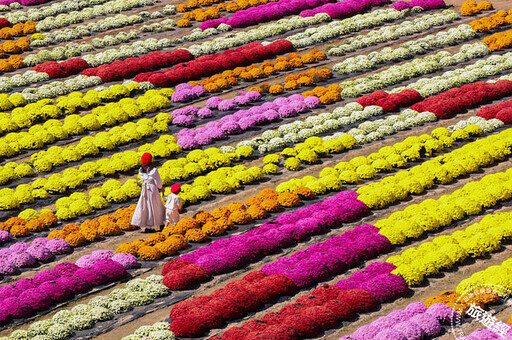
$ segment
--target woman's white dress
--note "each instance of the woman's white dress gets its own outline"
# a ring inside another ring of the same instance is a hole
[[[165,214],[165,208],[158,189],[162,189],[162,181],[156,168],[153,168],[150,172],[145,173],[140,170],[139,174],[143,183],[140,197],[132,219],[131,224],[141,228],[152,227],[158,227],[164,224]]]

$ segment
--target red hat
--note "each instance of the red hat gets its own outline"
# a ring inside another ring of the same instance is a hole
[[[179,192],[181,189],[181,185],[176,183],[171,186],[171,193],[175,194]]]
[[[147,166],[151,165],[153,160],[153,158],[151,154],[149,153],[144,153],[141,158],[142,165]]]

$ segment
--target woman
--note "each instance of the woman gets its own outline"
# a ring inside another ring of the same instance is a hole
[[[144,153],[141,158],[142,166],[139,172],[142,182],[142,188],[139,200],[132,219],[131,224],[140,227],[144,233],[150,232],[151,230],[156,231],[160,230],[164,222],[165,214],[165,209],[160,194],[163,187],[158,171],[153,165],[153,156],[149,153]]]

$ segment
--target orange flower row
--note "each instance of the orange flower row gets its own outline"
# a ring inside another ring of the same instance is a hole
[[[255,196],[249,197],[244,203],[234,202],[225,207],[215,208],[211,213],[200,211],[190,218],[183,218],[175,225],[167,227],[161,232],[152,234],[148,238],[122,243],[115,252],[122,253],[130,253],[138,257],[142,260],[156,260],[166,256],[174,255],[178,251],[187,247],[189,242],[203,242],[208,240],[208,236],[221,236],[228,230],[232,230],[235,224],[243,225],[251,223],[255,220],[267,218],[270,212],[278,212],[283,207],[290,207],[300,205],[301,198],[312,199],[316,196],[309,188],[299,188],[296,193],[285,192],[280,194],[272,189],[263,189]]]
[[[35,219],[28,221],[22,218],[16,217],[9,218],[6,222],[0,222],[0,230],[7,231],[11,233],[15,237],[23,237],[27,236],[32,232],[37,232],[47,230],[51,227],[56,225],[58,221],[57,217],[52,213],[46,213]]]
[[[215,3],[219,3],[225,1],[223,0],[190,0],[186,3],[177,5],[176,9],[178,13],[179,12],[186,12],[193,9],[198,8],[202,6],[210,6]]]
[[[227,70],[221,73],[205,79],[200,82],[188,82],[193,85],[202,85],[209,93],[217,92],[229,88],[238,84],[238,80],[251,81],[269,76],[281,71],[285,71],[296,68],[301,67],[305,64],[314,63],[318,61],[325,60],[327,57],[325,53],[315,49],[311,52],[301,56],[297,53],[292,53],[287,56],[278,57],[273,62],[269,61],[264,62],[259,66],[255,65],[251,65],[247,67],[238,67],[232,70]],[[251,88],[250,91],[269,92],[259,88]],[[323,75],[327,71],[321,71]]]
[[[64,238],[71,246],[76,247],[81,246],[87,243],[96,241],[102,236],[113,236],[121,234],[122,232],[136,229],[137,227],[131,225],[131,221],[136,205],[132,205],[126,208],[121,208],[115,211],[113,215],[103,215],[96,219],[89,219],[83,222],[80,226],[75,223],[66,225],[61,229],[52,230],[48,236],[49,239],[58,238]]]
[[[34,21],[28,21],[24,23],[19,23],[12,26],[14,27],[5,27],[1,29],[0,30],[0,39],[10,39],[13,37],[19,37],[24,35],[36,33],[37,32],[36,28],[36,24],[38,24]]]
[[[279,84],[271,85],[265,83],[257,87],[251,87],[248,91],[257,91],[260,93],[280,94],[286,90],[290,91],[298,89],[305,86],[312,86],[321,81],[332,78],[333,75],[331,70],[329,68],[325,68],[320,70],[313,68],[307,71],[296,74],[288,75],[285,79],[285,85],[283,86]]]
[[[468,16],[480,13],[481,11],[494,9],[493,8],[493,6],[491,2],[487,1],[481,1],[478,3],[474,1],[465,1],[461,6],[460,11],[459,11],[462,15],[467,16]]]
[[[193,12],[188,12],[184,13],[183,18],[182,20],[186,20],[190,21],[195,20],[201,22],[208,20],[220,18],[220,12],[218,8],[216,7],[209,7],[205,10],[198,8],[192,11]]]
[[[9,59],[4,59],[0,60],[0,71],[5,72],[10,72],[16,70],[25,66],[23,59],[23,57],[19,55],[13,55],[8,58]]]
[[[30,49],[30,39],[26,37],[22,37],[16,41],[10,40],[5,41],[4,43],[0,43],[0,56],[2,56],[6,53],[12,53],[17,54],[23,51],[26,51]]]
[[[470,25],[475,31],[480,32],[487,32],[497,28],[504,25],[508,25],[512,24],[512,10],[506,11],[502,10],[491,16],[472,21]]]
[[[499,297],[497,293],[493,292],[489,293],[489,292],[482,291],[472,297],[461,298],[461,295],[454,291],[445,291],[429,298],[424,303],[426,307],[430,307],[432,305],[436,303],[440,303],[448,306],[460,312],[465,313],[469,308],[472,303],[482,308],[489,304],[497,303],[499,301]]]
[[[496,33],[483,39],[482,42],[488,45],[489,49],[492,51],[496,51],[512,46],[512,30],[508,30],[510,31]]]
[[[333,84],[326,87],[321,86],[313,88],[313,90],[302,93],[303,97],[317,96],[324,105],[333,103],[341,101],[342,99],[341,95],[342,89],[338,84]]]

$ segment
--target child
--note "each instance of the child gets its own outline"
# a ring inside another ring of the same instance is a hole
[[[165,205],[166,209],[166,218],[165,227],[168,227],[169,225],[173,225],[177,224],[180,218],[179,213],[182,208],[182,202],[180,198],[177,194],[179,193],[181,188],[180,184],[175,184],[171,186],[171,194],[168,195],[167,201]]]

